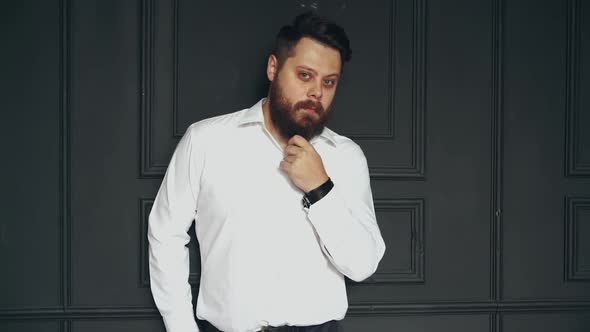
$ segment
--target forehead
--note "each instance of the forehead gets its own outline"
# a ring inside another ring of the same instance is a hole
[[[293,56],[287,58],[285,64],[295,67],[302,66],[310,68],[316,71],[320,75],[326,75],[339,74],[341,69],[341,58],[338,50],[307,37],[304,37],[299,40],[294,49]]]

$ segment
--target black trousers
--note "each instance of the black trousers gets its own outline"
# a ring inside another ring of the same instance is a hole
[[[325,323],[319,325],[307,326],[286,326],[265,328],[265,329],[261,331],[275,332],[342,332],[341,322],[334,320],[332,320]],[[202,332],[222,332],[210,323],[207,321],[200,321],[199,326]]]

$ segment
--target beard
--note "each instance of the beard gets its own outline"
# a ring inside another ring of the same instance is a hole
[[[271,82],[269,90],[269,101],[270,117],[272,122],[277,129],[280,135],[288,139],[295,135],[299,135],[303,137],[308,141],[322,132],[329,119],[329,108],[325,110],[320,102],[316,102],[311,100],[300,101],[294,104],[288,101],[281,86],[277,75],[276,79]],[[302,109],[314,109],[315,114],[310,114]]]

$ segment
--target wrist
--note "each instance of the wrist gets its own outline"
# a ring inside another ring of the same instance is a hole
[[[305,208],[309,208],[310,206],[318,201],[328,194],[332,189],[334,185],[331,179],[329,177],[325,182],[314,189],[309,191],[305,193],[302,200],[302,204]]]
[[[301,189],[304,193],[308,193],[318,188],[327,181],[331,179],[330,178],[327,174],[325,174],[322,176],[317,178],[317,180],[312,182],[309,186],[305,187],[302,187]]]

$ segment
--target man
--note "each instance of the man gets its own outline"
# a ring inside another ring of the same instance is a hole
[[[344,276],[360,282],[374,273],[384,253],[385,247],[375,217],[366,159],[360,147],[351,140],[325,127],[344,63],[350,59],[349,41],[342,28],[309,12],[297,17],[292,25],[283,27],[278,34],[274,52],[268,57],[267,76],[271,82],[268,95],[251,108],[201,121],[190,126],[176,148],[149,216],[150,272],[152,293],[168,332],[200,331],[194,319],[189,283],[188,230],[194,219],[201,257],[201,278],[196,311],[197,317],[205,321],[204,331],[308,331],[323,332],[340,330],[338,321],[344,317],[348,306]]]

